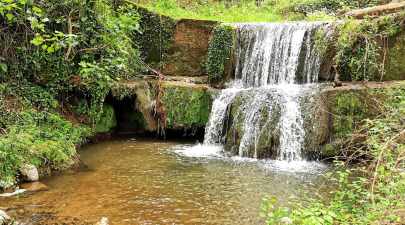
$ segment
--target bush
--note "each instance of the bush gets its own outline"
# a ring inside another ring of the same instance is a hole
[[[7,127],[7,133],[0,137],[0,182],[9,185],[14,184],[18,170],[23,163],[29,163],[38,166],[48,166],[54,169],[62,169],[71,164],[73,156],[76,154],[75,146],[83,142],[86,137],[90,135],[90,130],[82,126],[76,126],[60,117],[59,115],[51,113],[37,111],[32,109],[28,109],[18,114],[18,119],[15,124]]]
[[[359,161],[363,163],[353,166],[349,166],[344,162],[336,162],[337,172],[328,174],[328,178],[332,180],[338,187],[332,193],[330,200],[310,199],[308,204],[296,204],[294,208],[290,209],[276,206],[276,200],[267,200],[263,208],[268,224],[279,224],[283,218],[287,217],[292,220],[294,224],[322,225],[333,224],[399,224],[403,221],[398,213],[405,207],[405,175],[404,171],[405,165],[405,143],[401,138],[405,131],[401,119],[405,113],[405,87],[392,88],[387,93],[388,97],[381,103],[385,107],[378,118],[363,120],[363,126],[349,136],[366,135],[366,140],[362,143],[345,147],[350,151],[354,152],[353,157],[359,157],[355,159],[351,158],[347,161]],[[348,143],[353,143],[352,139]]]

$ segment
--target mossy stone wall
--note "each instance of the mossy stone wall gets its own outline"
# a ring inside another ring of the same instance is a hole
[[[138,7],[137,10],[140,16],[140,27],[141,33],[135,34],[135,39],[136,43],[140,46],[141,54],[142,59],[148,64],[152,67],[156,69],[160,68],[166,60],[169,49],[173,43],[174,33],[177,21],[170,17],[154,13],[142,7]]]
[[[209,119],[212,103],[212,96],[211,89],[206,85],[200,85],[181,82],[167,81],[163,81],[161,85],[163,93],[161,99],[167,118],[167,129],[177,130],[198,129],[204,128]],[[118,101],[126,97],[130,97],[134,98],[135,104],[133,113],[135,117],[142,117],[145,126],[141,129],[152,132],[157,132],[157,118],[154,117],[153,112],[153,108],[155,103],[157,83],[157,80],[140,80],[138,81],[124,82],[116,85],[112,92],[113,97]]]
[[[385,80],[405,80],[405,31],[403,31],[392,41],[391,45],[388,51],[387,58],[387,62],[385,66],[386,72],[383,78]]]
[[[345,87],[332,89],[328,89],[322,93],[324,99],[326,99],[326,108],[319,113],[326,113],[328,117],[328,130],[326,130],[329,135],[320,149],[320,154],[322,158],[332,157],[340,155],[342,143],[349,138],[354,138],[355,141],[357,137],[353,137],[354,131],[361,126],[365,119],[373,118],[381,114],[386,110],[383,105],[393,88],[405,88],[405,81],[398,81],[385,84],[373,84],[369,87],[365,87],[360,85],[354,86],[349,88]]]
[[[103,111],[101,115],[99,120],[97,122],[95,128],[95,132],[98,133],[107,133],[112,131],[117,125],[116,115],[114,109],[111,105],[107,104],[104,104],[103,107]]]
[[[172,129],[178,129],[201,128],[205,127],[205,126],[208,121],[212,104],[212,98],[206,86],[192,85],[181,85],[170,82],[166,82],[162,85],[164,93],[161,99],[166,111],[167,117],[167,128]]]

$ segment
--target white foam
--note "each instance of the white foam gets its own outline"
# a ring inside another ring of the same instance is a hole
[[[219,159],[230,162],[229,161],[237,163],[253,163],[267,171],[294,173],[319,174],[324,172],[328,167],[327,165],[321,162],[317,161],[295,160],[290,161],[284,160],[279,160],[261,159],[237,156],[233,156],[229,157],[225,155],[222,145],[215,145],[197,144],[195,145],[178,145],[173,148],[174,152],[179,155],[191,158],[198,158]]]
[[[196,144],[196,145],[189,146],[191,145],[185,145],[177,146],[174,150],[175,153],[188,157],[199,158],[209,158],[216,157],[214,158],[222,157],[223,157],[222,150],[223,152],[223,150],[222,146],[218,145],[214,145]]]
[[[317,161],[306,161],[304,160],[296,161],[274,160],[264,160],[262,164],[263,167],[267,170],[284,172],[297,173],[320,173],[326,170],[329,167],[325,164]]]

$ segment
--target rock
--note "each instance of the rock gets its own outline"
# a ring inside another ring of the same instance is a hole
[[[0,194],[0,197],[10,197],[21,194],[27,191],[24,189],[19,189],[13,192]]]
[[[31,183],[27,183],[21,184],[21,188],[22,188],[29,192],[34,192],[45,191],[49,190],[48,186],[47,186],[44,184],[40,182],[33,182]]]
[[[98,225],[109,225],[109,221],[107,217],[102,217],[100,221],[97,223],[95,224]]]
[[[197,85],[180,82],[164,82],[162,85],[163,91],[163,95],[161,100],[165,108],[167,116],[167,128],[179,130],[186,129],[193,129],[204,128],[209,118],[212,102],[212,97],[208,91],[208,87],[204,85]]]
[[[396,37],[390,38],[388,44],[387,59],[385,67],[385,72],[383,78],[382,76],[382,80],[386,81],[391,80],[404,80],[405,78],[405,65],[403,62],[403,60],[405,56],[405,31],[401,31]]]
[[[24,181],[33,182],[38,181],[39,179],[39,174],[37,168],[33,165],[29,164],[25,164],[20,168],[20,172]]]
[[[285,225],[289,224],[293,224],[293,221],[288,217],[284,217],[280,219],[280,224],[285,224]]]
[[[10,223],[11,221],[11,219],[4,211],[0,210],[0,225],[6,225]]]

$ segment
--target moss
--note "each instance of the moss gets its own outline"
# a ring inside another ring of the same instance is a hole
[[[405,65],[404,61],[405,57],[405,32],[402,32],[401,34],[397,36],[394,40],[396,40],[392,43],[392,47],[389,48],[387,56],[386,72],[383,78],[385,80],[405,80]]]
[[[384,16],[373,19],[357,20],[349,20],[339,25],[336,43],[336,47],[337,53],[335,59],[335,63],[341,79],[346,81],[361,80],[379,81],[382,79],[389,80],[391,76],[390,74],[395,67],[399,67],[399,69],[403,69],[397,61],[395,54],[399,53],[394,50],[394,54],[389,53],[390,49],[385,40],[391,40],[399,34],[403,28],[403,23],[405,20],[405,14],[401,13],[388,16]],[[395,65],[391,70],[388,65],[387,73],[384,75],[383,65],[386,59]],[[388,57],[384,57],[385,52],[389,52]],[[403,55],[399,54],[399,61]],[[401,51],[400,47],[397,51]],[[393,55],[394,59],[390,59]]]
[[[135,128],[144,129],[151,132],[156,130],[157,128],[156,120],[154,116],[151,112],[153,111],[152,107],[155,97],[155,81],[151,80],[139,80],[135,81],[119,83],[115,84],[111,91],[112,96],[117,100],[121,101],[126,98],[130,98],[134,99],[133,105],[134,111],[125,116],[126,118],[134,123],[134,126],[131,125],[130,129]]]
[[[169,17],[153,13],[142,7],[138,7],[137,10],[140,16],[140,27],[141,33],[135,34],[135,40],[140,47],[141,51],[141,55],[145,62],[149,64],[154,68],[160,67],[162,62],[164,62],[169,49],[173,41],[173,37],[174,31],[177,21]]]
[[[363,89],[341,90],[334,93],[329,97],[331,105],[329,107],[332,114],[332,130],[333,136],[339,138],[346,137],[352,133],[354,129],[358,127],[366,119],[371,119],[385,112],[387,109],[381,104],[389,98],[390,94],[394,88],[403,87],[403,83],[399,82],[399,83],[384,87]]]
[[[191,128],[204,127],[208,121],[212,103],[212,100],[210,95],[205,87],[195,86],[187,86],[173,85],[166,82],[163,86],[164,93],[162,97],[162,102],[165,108],[167,116],[167,124],[168,128]]]
[[[364,103],[360,100],[360,96],[356,93],[350,92],[341,93],[336,96],[335,100],[335,104],[334,112],[335,116],[333,122],[333,128],[336,136],[342,137],[351,133],[357,122],[363,119],[367,109],[363,104]]]
[[[226,70],[226,68],[230,62],[232,53],[232,48],[234,45],[235,39],[235,35],[234,28],[228,25],[221,24],[214,28],[212,39],[209,44],[208,55],[206,65],[210,83],[217,83],[221,81],[224,77]]]
[[[405,83],[402,81],[385,84],[382,84],[365,88],[358,87],[347,89],[331,89],[327,96],[323,96],[328,99],[328,105],[324,112],[328,114],[329,120],[329,135],[327,143],[319,143],[317,150],[321,158],[329,158],[341,155],[341,150],[346,147],[347,140],[350,140],[352,145],[364,142],[367,136],[369,131],[365,130],[362,130],[361,134],[359,133],[364,125],[368,123],[367,121],[373,120],[380,117],[393,110],[401,110],[401,106],[395,109],[387,108],[387,102],[397,101],[405,90]]]
[[[337,146],[333,144],[329,143],[331,144],[327,144],[321,147],[321,154],[322,158],[331,158],[335,157],[339,155],[339,146]]]
[[[95,132],[98,133],[105,133],[109,132],[114,128],[117,126],[117,122],[115,113],[114,109],[111,105],[105,104],[103,106],[103,111],[99,119],[96,124],[95,128]]]
[[[367,118],[371,118],[379,114],[383,110],[381,105],[375,103],[386,97],[386,93],[389,89],[384,90],[374,89],[364,89],[362,90],[350,90],[337,92],[332,99],[333,99],[332,114],[333,112],[333,134],[337,137],[345,137],[351,134],[354,129],[360,125],[363,120]]]

